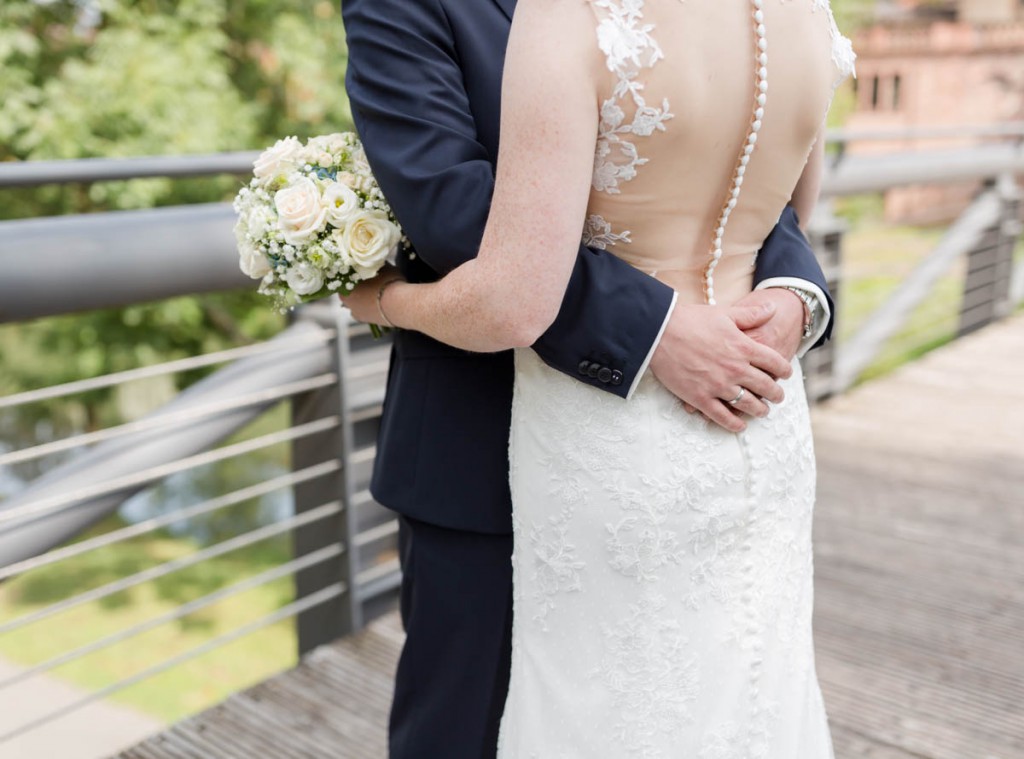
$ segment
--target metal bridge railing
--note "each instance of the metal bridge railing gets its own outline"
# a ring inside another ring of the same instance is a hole
[[[367,619],[392,605],[400,578],[394,547],[398,528],[392,515],[374,502],[367,489],[387,365],[388,341],[373,341],[365,327],[351,323],[335,300],[300,308],[291,327],[267,342],[0,397],[0,414],[90,391],[217,365],[223,366],[156,411],[125,423],[0,453],[0,468],[47,460],[50,456],[73,454],[66,463],[54,467],[0,504],[0,583],[11,583],[48,568],[73,565],[87,555],[151,536],[166,528],[225,511],[249,501],[291,491],[293,506],[288,515],[178,557],[131,572],[96,587],[82,587],[66,597],[9,619],[0,619],[0,637],[47,623],[86,605],[106,602],[122,593],[187,572],[272,539],[289,538],[293,557],[288,561],[190,599],[173,609],[49,656],[0,682],[1,691],[90,656],[102,655],[159,627],[176,623],[235,596],[291,577],[295,599],[257,619],[162,660],[154,653],[155,663],[68,704],[47,710],[16,726],[0,717],[0,745],[54,722],[67,714],[288,617],[294,617],[300,654],[361,627]],[[188,473],[217,462],[234,461],[282,443],[290,447],[291,471],[78,542],[67,542],[115,511],[128,499],[175,474]],[[228,439],[283,402],[290,404],[291,420],[287,427],[238,441]]]
[[[299,309],[287,330],[266,342],[0,397],[0,414],[102,388],[204,368],[222,366],[163,407],[139,419],[0,452],[0,470],[71,456],[0,504],[0,583],[9,583],[97,551],[261,498],[290,491],[294,503],[287,516],[178,557],[87,588],[13,619],[0,619],[0,637],[280,536],[291,537],[291,557],[284,563],[189,599],[176,608],[52,655],[0,683],[1,690],[126,642],[251,589],[292,577],[295,598],[263,617],[147,667],[80,700],[15,726],[0,723],[0,754],[5,740],[46,725],[67,713],[283,619],[295,617],[300,654],[351,631],[394,602],[399,581],[395,519],[367,491],[388,361],[389,342],[372,340],[367,329],[351,323],[333,299]],[[1013,264],[1020,233],[1020,200],[1014,176],[1024,175],[1024,141],[1010,141],[954,150],[898,155],[844,155],[826,177],[823,200],[809,231],[842,312],[887,262],[866,268],[848,254],[855,235],[830,212],[832,199],[881,192],[900,185],[977,181],[985,184],[971,208],[895,284],[858,329],[804,359],[810,396],[822,397],[845,390],[895,340],[934,341],[933,334],[907,334],[907,326],[941,287],[957,295],[941,300],[934,320],[953,338],[1005,314],[1024,298],[1024,267]],[[238,270],[230,205],[212,205],[0,222],[0,323],[171,297],[254,287]],[[174,475],[221,461],[233,461],[280,444],[290,446],[290,470],[114,530],[69,543],[133,497]],[[0,166],[0,187],[22,187],[53,182],[87,182],[140,177],[248,174],[254,153],[215,156],[103,160]],[[284,402],[291,409],[288,427],[239,441],[232,436]],[[40,272],[46,271],[45,297],[40,297]],[[854,137],[835,134],[837,143]]]

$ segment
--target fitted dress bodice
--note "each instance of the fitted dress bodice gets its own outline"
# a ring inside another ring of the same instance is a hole
[[[704,303],[703,275],[723,206],[733,187],[734,171],[746,143],[755,107],[757,59],[751,2],[742,0],[590,0],[597,17],[596,74],[602,85],[598,99],[600,126],[593,183],[584,238],[591,245],[604,248],[677,289],[680,303]],[[722,256],[714,274],[717,303],[730,304],[751,290],[754,258],[791,196],[824,120],[837,85],[853,71],[853,53],[848,40],[840,34],[826,0],[763,0],[768,85],[756,144],[745,169],[742,188],[723,235]]]

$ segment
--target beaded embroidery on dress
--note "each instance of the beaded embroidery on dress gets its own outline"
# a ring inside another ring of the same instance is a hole
[[[815,670],[811,627],[813,564],[811,537],[815,481],[813,446],[799,363],[783,385],[787,398],[737,436],[692,415],[647,371],[626,401],[554,371],[529,349],[518,349],[509,453],[514,535],[514,603],[512,675],[499,742],[498,759],[833,759],[830,733]],[[824,0],[588,0],[594,11],[597,49],[609,81],[594,113],[599,126],[586,240],[639,266],[677,271],[679,299],[704,300],[707,261],[719,261],[718,300],[727,302],[750,290],[749,272],[736,274],[756,249],[743,239],[764,240],[793,188],[838,81],[852,72],[852,54]],[[716,91],[702,91],[703,66],[730,66]],[[689,107],[707,113],[709,103],[719,103],[722,122],[691,117]],[[794,127],[790,132],[774,128],[773,113]],[[702,30],[690,17],[722,25]]]

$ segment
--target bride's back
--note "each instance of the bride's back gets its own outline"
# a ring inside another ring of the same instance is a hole
[[[682,302],[704,302],[704,271],[713,253],[715,234],[728,199],[740,190],[723,232],[722,255],[714,271],[716,301],[730,304],[750,290],[754,257],[791,196],[827,112],[836,85],[852,71],[853,55],[848,42],[838,31],[826,0],[588,0],[594,12],[600,130],[585,238],[675,286]],[[756,134],[753,152],[737,174],[750,133]],[[757,113],[760,80],[767,81],[761,113]],[[762,12],[760,38],[754,13]]]

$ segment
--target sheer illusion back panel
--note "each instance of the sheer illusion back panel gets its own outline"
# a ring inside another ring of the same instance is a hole
[[[586,234],[591,241],[676,287],[683,303],[703,302],[702,271],[707,262],[716,226],[753,118],[756,67],[751,5],[747,0],[588,0],[596,15],[595,78],[602,83],[597,96],[601,126]],[[847,40],[839,35],[828,5],[820,0],[763,0],[770,78],[758,141],[745,173],[742,194],[728,224],[715,278],[718,303],[729,304],[750,291],[755,253],[776,223],[799,178],[831,102],[835,87],[852,68]]]

